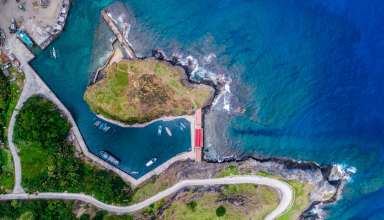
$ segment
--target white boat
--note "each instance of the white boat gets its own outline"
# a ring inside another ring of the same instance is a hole
[[[103,132],[107,132],[111,127],[107,125],[109,124],[106,123],[100,123],[100,125],[98,127],[99,129],[105,131]]]
[[[166,133],[167,131],[168,136],[172,136],[172,134],[171,130],[167,127],[165,127]]]
[[[131,171],[130,173],[131,175],[135,175],[139,173],[138,171]]]
[[[183,130],[187,127],[181,122],[180,121],[180,126],[179,126],[181,131],[185,131]]]
[[[57,57],[57,54],[55,49],[53,46],[52,49],[51,54],[54,59],[58,58]]]
[[[159,124],[157,132],[158,136],[161,136],[162,132],[162,126],[160,125]]]
[[[117,157],[114,156],[110,153],[106,151],[100,151],[99,153],[102,159],[104,159],[106,161],[111,163],[116,166],[119,165],[120,161]]]
[[[154,164],[157,160],[156,156],[155,158],[154,158],[150,160],[146,163],[146,167],[148,167]]]

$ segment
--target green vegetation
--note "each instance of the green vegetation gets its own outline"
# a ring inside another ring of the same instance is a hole
[[[240,173],[237,166],[233,165],[229,165],[226,169],[222,170],[217,177],[222,177],[231,176],[240,175]]]
[[[66,220],[78,219],[85,220],[91,219],[98,220],[133,220],[133,217],[129,215],[119,216],[111,215],[104,211],[99,211],[92,215],[92,219],[88,213],[82,213],[78,218],[75,212],[75,203],[70,201],[52,200],[19,201],[15,201],[1,202],[0,205],[0,219],[11,219],[30,220],[34,219],[51,220],[51,219]]]
[[[310,203],[310,193],[313,189],[312,185],[299,182],[300,181],[291,180],[287,180],[277,176],[274,176],[268,173],[264,172],[258,172],[257,175],[269,177],[278,179],[286,182],[293,188],[294,192],[294,200],[291,207],[282,215],[277,219],[280,220],[285,220],[298,219],[298,218],[305,209],[309,207]]]
[[[1,148],[0,149],[0,194],[5,193],[8,191],[12,189],[14,182],[14,172],[13,168],[12,157],[10,153],[7,149]]]
[[[290,181],[286,181],[291,185],[294,190],[295,198],[294,197],[294,202],[291,208],[281,216],[277,219],[280,220],[285,220],[298,219],[302,212],[306,209],[307,209],[310,204],[309,197],[310,191],[311,193],[312,187],[308,184],[304,184],[297,181],[288,180]]]
[[[0,69],[0,127],[0,143],[5,141],[3,140],[7,139],[5,137],[5,129],[6,125],[7,113],[9,105],[10,87],[9,81],[8,80],[3,74]]]
[[[70,220],[72,219],[76,219],[75,215],[72,213],[73,203],[71,202],[65,202],[52,200],[50,201],[20,201],[0,202],[0,219],[29,219],[27,220],[34,219],[66,219]]]
[[[216,213],[217,217],[221,217],[225,215],[226,214],[226,210],[225,207],[221,206],[220,206],[216,209]]]
[[[75,147],[69,145],[66,141],[70,127],[69,123],[65,119],[51,102],[40,97],[35,96],[27,100],[17,117],[15,125],[14,135],[15,143],[19,146],[23,173],[23,186],[29,192],[43,191],[48,192],[50,191],[55,192],[65,191],[72,192],[83,192],[87,194],[92,195],[98,199],[107,203],[127,204],[130,199],[130,187],[125,183],[117,175],[97,168],[83,162],[75,156]]]
[[[197,206],[197,202],[193,200],[193,201],[188,202],[187,205],[187,206],[191,211],[195,211]]]
[[[165,201],[166,200],[162,199],[161,200],[150,205],[145,208],[144,207],[143,214],[146,216],[156,216],[156,215],[159,210],[159,209],[163,207],[165,203]]]
[[[297,219],[304,210],[309,207],[310,203],[309,195],[312,190],[312,186],[309,184],[302,183],[298,181],[292,180],[287,180],[283,178],[278,176],[274,176],[268,173],[263,171],[258,171],[256,175],[278,179],[286,182],[293,188],[295,196],[292,206],[283,215],[278,218],[280,220],[284,220]],[[226,169],[222,170],[217,176],[218,177],[249,174],[250,172],[240,171],[237,166],[233,165],[229,165]],[[242,191],[238,187],[238,185],[227,185],[226,189],[229,193],[233,193],[237,191]]]
[[[121,61],[117,64],[113,64],[106,69],[106,77],[88,88],[84,96],[85,100],[90,106],[93,111],[106,117],[129,124],[140,123],[144,123],[165,116],[176,116],[192,114],[195,109],[200,108],[206,105],[212,95],[213,89],[205,85],[190,85],[186,82],[184,73],[182,69],[154,59],[147,59],[143,60],[130,60]]]
[[[137,188],[136,188],[134,193],[132,196],[131,204],[135,203],[140,202],[154,195],[159,192],[164,190],[168,188],[173,184],[175,184],[173,182],[158,180],[158,178],[153,178],[152,180],[143,185],[141,185]]]
[[[14,175],[12,159],[11,155],[8,149],[6,149],[7,136],[6,135],[9,122],[13,111],[16,105],[18,98],[20,94],[23,83],[24,76],[14,68],[10,68],[10,76],[8,77],[4,76],[0,70],[0,193],[4,193],[9,191],[12,189],[14,181]]]
[[[194,192],[190,190],[186,192],[182,192],[170,206],[171,207],[165,209],[162,214],[156,217],[163,219],[192,220],[217,219],[239,220],[254,219],[263,219],[268,214],[277,206],[279,201],[277,193],[271,188],[264,186],[256,186],[252,184],[240,184],[236,186],[242,191],[231,193],[227,192],[225,193],[227,185],[220,187],[217,191],[199,192]]]

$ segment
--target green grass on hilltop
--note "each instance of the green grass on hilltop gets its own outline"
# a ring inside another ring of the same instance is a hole
[[[113,64],[106,69],[106,77],[88,88],[84,96],[85,100],[90,106],[93,111],[106,117],[130,124],[137,123],[144,123],[165,116],[176,116],[192,114],[195,109],[200,108],[206,105],[212,95],[213,89],[204,85],[191,85],[187,86],[181,81],[185,81],[185,75],[180,68],[176,67],[164,62],[153,59],[147,59],[143,60],[127,60],[121,61],[117,64]]]

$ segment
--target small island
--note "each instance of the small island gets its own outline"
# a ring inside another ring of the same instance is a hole
[[[103,78],[87,88],[84,98],[89,105],[91,109],[102,117],[124,123],[128,125],[148,123],[155,120],[167,117],[173,117],[193,114],[195,110],[203,107],[209,104],[213,97],[214,91],[212,87],[202,84],[189,83],[187,75],[183,68],[155,58],[144,58],[146,59],[121,60],[108,65],[101,71],[105,74]]]

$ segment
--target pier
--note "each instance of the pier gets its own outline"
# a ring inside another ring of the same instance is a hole
[[[124,36],[123,34],[119,29],[119,28],[113,19],[112,16],[108,10],[109,9],[105,9],[101,11],[101,13],[102,17],[106,23],[110,28],[110,29],[114,34],[121,45],[126,51],[129,59],[135,59],[136,57],[135,53],[133,49],[128,41]]]
[[[202,160],[202,152],[204,144],[203,141],[203,136],[202,117],[202,111],[201,109],[197,109],[195,113],[194,133],[194,135],[192,136],[192,140],[194,140],[193,149],[195,155],[195,159],[197,162],[201,162]]]

